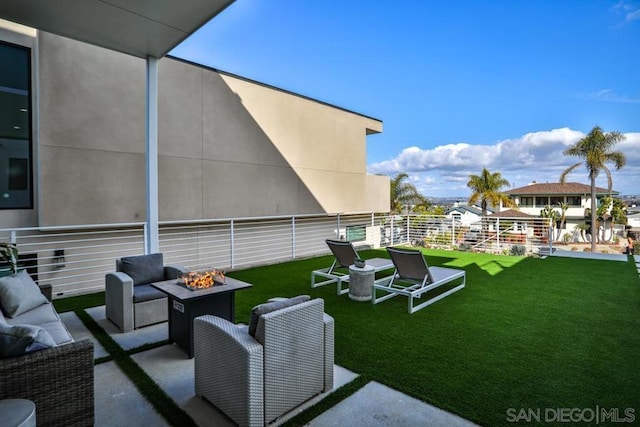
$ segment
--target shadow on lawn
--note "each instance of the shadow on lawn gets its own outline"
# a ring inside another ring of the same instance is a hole
[[[483,425],[509,425],[507,414],[509,408],[635,408],[638,414],[640,398],[640,341],[636,338],[640,325],[640,289],[635,264],[598,260],[551,257],[546,259],[460,252],[425,250],[429,265],[464,269],[468,275],[466,288],[413,314],[408,314],[406,298],[397,297],[376,305],[350,300],[347,295],[337,295],[335,284],[311,289],[311,271],[331,265],[332,255],[230,272],[229,276],[252,283],[253,287],[236,294],[236,321],[247,323],[252,307],[276,296],[289,297],[305,293],[325,300],[325,311],[335,318],[336,363],[359,374]],[[364,258],[388,257],[386,249],[359,251]],[[83,296],[83,306],[90,304]],[[94,298],[103,300],[103,293]]]

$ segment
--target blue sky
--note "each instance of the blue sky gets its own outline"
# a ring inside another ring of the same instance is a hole
[[[624,194],[640,194],[640,14],[640,0],[585,0],[403,1],[328,0],[321,2],[294,0],[238,0],[170,53],[176,56],[305,95],[382,120],[384,133],[367,137],[367,171],[391,176],[404,171],[423,194],[433,197],[470,195],[466,184],[469,174],[479,174],[483,166],[502,175],[516,188],[531,181],[556,182],[562,170],[580,160],[562,155],[562,151],[598,125],[606,131],[624,132],[626,140],[615,147],[627,154],[627,166],[613,173],[614,189]],[[568,177],[572,181],[588,183],[586,170],[580,167]],[[598,185],[607,186],[604,176],[598,180]]]

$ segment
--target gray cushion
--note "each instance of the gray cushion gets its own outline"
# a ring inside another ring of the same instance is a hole
[[[10,325],[0,324],[0,357],[10,357],[19,356],[31,352],[53,347],[56,345],[53,339],[46,330],[40,327],[31,325]]]
[[[151,286],[151,284],[135,286],[133,290],[134,292],[133,299],[134,303],[154,300],[167,297],[167,294]]]
[[[160,252],[155,254],[126,257],[121,258],[121,270],[132,278],[134,286],[142,285],[165,280],[164,271],[163,256]]]
[[[46,303],[32,309],[13,318],[7,318],[6,323],[11,325],[26,324],[40,326],[45,323],[60,321],[58,314],[51,303]]]
[[[248,332],[251,336],[255,337],[259,317],[264,314],[302,303],[308,301],[311,297],[308,295],[301,295],[292,298],[264,303],[256,306],[252,309],[249,323]]]
[[[56,345],[59,345],[72,342],[74,341],[72,337],[66,327],[62,321],[58,321],[56,322],[50,322],[37,325],[45,330],[51,337],[54,341]]]
[[[6,316],[12,318],[43,304],[48,302],[45,296],[41,293],[40,289],[25,270],[23,270],[13,275],[0,278],[0,305]]]

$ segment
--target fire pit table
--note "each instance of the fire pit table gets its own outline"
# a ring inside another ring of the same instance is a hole
[[[232,322],[235,322],[235,291],[249,288],[253,285],[226,276],[223,284],[219,284],[206,288],[192,290],[174,280],[159,282],[152,285],[168,295],[168,315],[169,342],[174,342],[188,353],[189,358],[193,358],[193,321],[195,317],[208,314],[224,318]]]

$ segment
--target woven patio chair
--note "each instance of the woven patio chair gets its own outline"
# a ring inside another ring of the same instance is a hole
[[[236,325],[224,319],[209,315],[198,317],[194,320],[194,347],[195,393],[213,404],[240,426],[262,426],[272,422],[314,396],[333,389],[334,337],[334,319],[324,313],[324,301],[320,299],[309,300],[306,295],[303,303],[294,301],[302,297],[267,303],[254,308],[249,326]]]

